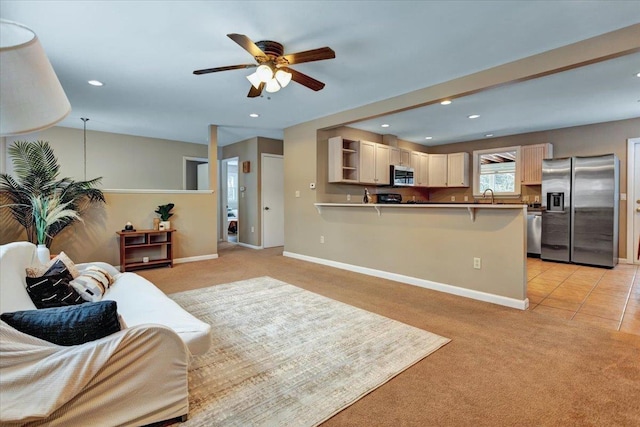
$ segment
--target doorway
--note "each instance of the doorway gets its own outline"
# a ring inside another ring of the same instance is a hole
[[[238,191],[238,157],[236,157],[222,160],[222,165],[221,169],[222,175],[221,195],[224,208],[223,212],[222,231],[223,241],[238,243],[239,231],[239,214]]]
[[[640,137],[628,139],[627,168],[628,173],[627,180],[627,208],[628,212],[627,219],[627,256],[630,262],[634,264],[640,264]]]
[[[209,190],[209,175],[208,158],[192,157],[185,157],[183,159],[183,184],[182,186],[183,190]]]
[[[262,223],[262,244],[263,248],[275,247],[284,245],[284,164],[282,155],[266,154],[263,153],[261,160],[261,179]]]

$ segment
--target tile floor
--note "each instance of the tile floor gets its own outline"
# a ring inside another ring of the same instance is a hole
[[[543,261],[537,258],[527,258],[528,287],[526,292],[530,302],[529,309],[542,314],[554,316],[633,334],[640,335],[640,270],[638,265],[619,264],[613,269],[599,268]]]

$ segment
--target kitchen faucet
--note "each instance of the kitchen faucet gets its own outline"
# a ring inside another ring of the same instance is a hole
[[[483,192],[483,198],[487,197],[486,196],[487,191],[491,191],[491,204],[494,204],[494,193],[492,189],[488,188]]]

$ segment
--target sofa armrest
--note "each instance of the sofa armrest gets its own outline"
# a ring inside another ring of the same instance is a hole
[[[63,347],[23,334],[1,321],[0,337],[3,343],[0,349],[0,424],[44,420],[49,425],[82,425],[88,418],[96,425],[143,425],[184,415],[188,412],[187,374],[189,353],[185,345],[174,331],[158,325],[139,325],[83,345]]]

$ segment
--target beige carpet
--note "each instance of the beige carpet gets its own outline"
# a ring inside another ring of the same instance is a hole
[[[448,339],[385,317],[339,302],[266,276],[169,295],[192,314],[213,326],[213,342],[209,353],[192,359],[189,375],[190,414],[185,426],[312,426],[321,423],[447,343]]]

